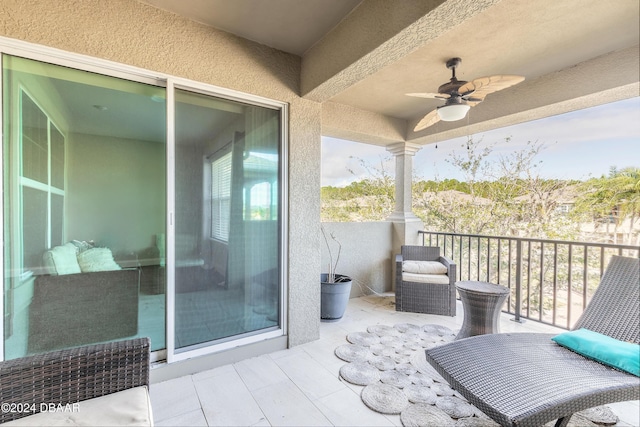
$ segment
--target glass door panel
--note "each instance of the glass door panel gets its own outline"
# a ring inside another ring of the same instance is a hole
[[[175,95],[175,332],[175,348],[178,352],[276,329],[280,326],[280,225],[278,192],[280,156],[280,111],[241,103],[176,88]]]
[[[4,137],[3,143],[5,244],[4,289],[4,358],[8,359],[73,346],[140,336],[150,336],[153,351],[165,348],[164,248],[162,244],[166,228],[166,88],[67,68],[27,59],[3,55],[3,85]]]

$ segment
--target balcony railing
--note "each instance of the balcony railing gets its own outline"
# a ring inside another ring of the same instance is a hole
[[[583,311],[598,285],[611,256],[618,255],[640,258],[640,246],[533,239],[420,231],[423,245],[440,247],[442,254],[457,263],[457,280],[477,280],[500,284],[510,289],[510,294],[503,310],[514,315],[514,320],[519,321],[524,318],[567,329],[571,327]]]

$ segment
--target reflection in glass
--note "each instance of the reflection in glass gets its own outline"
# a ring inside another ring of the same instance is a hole
[[[175,248],[175,325],[176,349],[182,349],[197,345],[260,332],[278,327],[280,323],[279,285],[280,281],[278,193],[279,151],[279,111],[242,104],[182,90],[176,90],[176,160],[175,197],[176,201]]]
[[[153,350],[165,348],[165,314],[164,271],[159,262],[164,257],[155,238],[165,233],[166,192],[165,89],[149,85],[5,55],[3,59],[3,124],[5,281],[4,285],[5,359],[95,342],[122,339],[134,336],[150,336]]]

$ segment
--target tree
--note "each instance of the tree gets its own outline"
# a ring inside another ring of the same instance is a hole
[[[640,236],[634,234],[635,227],[640,219],[640,168],[630,167],[619,170],[612,166],[608,176],[603,176],[587,180],[579,186],[579,197],[577,198],[573,218],[579,221],[592,221],[596,229],[604,226],[607,239],[614,243],[620,243],[633,244],[635,236],[636,243],[640,244]],[[627,226],[625,231],[620,232],[620,228],[625,222]],[[618,236],[622,232],[622,242],[618,242]]]
[[[389,161],[388,157],[381,156],[378,164],[371,164],[360,158],[352,156],[367,173],[369,178],[360,181],[354,182],[343,188],[323,187],[321,194],[322,205],[321,210],[321,221],[352,221],[356,222],[363,221],[381,221],[385,219],[393,212],[395,200],[395,184],[393,175],[388,170],[387,165]],[[348,169],[351,174],[355,175],[354,169]]]
[[[464,185],[452,189],[450,180],[441,181],[435,188],[420,192],[428,186],[422,185],[414,186],[418,192],[414,196],[416,214],[422,218],[427,229],[470,234],[483,234],[548,238],[571,237],[577,232],[577,227],[564,216],[558,213],[559,196],[568,190],[571,183],[566,181],[543,179],[538,171],[541,162],[536,159],[545,146],[537,142],[528,142],[524,149],[507,154],[497,156],[497,160],[491,161],[497,142],[481,148],[482,140],[469,139],[467,144],[461,146],[462,150],[453,152],[447,161],[461,172],[465,179]],[[510,138],[505,138],[505,144],[510,143]]]

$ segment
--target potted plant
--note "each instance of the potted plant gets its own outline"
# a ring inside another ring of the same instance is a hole
[[[337,251],[334,262],[333,252],[329,243],[324,227],[322,227],[322,232],[329,255],[329,264],[327,273],[321,273],[321,321],[328,322],[334,322],[340,320],[343,316],[349,300],[352,283],[352,279],[348,276],[336,273],[336,270],[340,256],[341,250],[341,245],[332,232],[330,236],[337,246]]]

